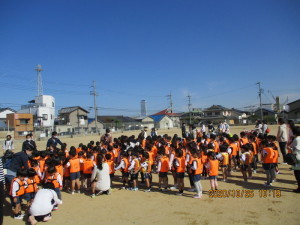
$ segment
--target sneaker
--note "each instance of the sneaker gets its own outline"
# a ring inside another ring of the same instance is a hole
[[[81,193],[79,189],[77,192],[79,195]]]
[[[131,191],[138,191],[140,189],[136,188],[132,188]]]
[[[99,191],[94,195],[98,196],[102,194],[103,192],[104,191]]]
[[[188,189],[189,192],[195,192],[195,189],[193,188]]]
[[[119,189],[121,190],[126,190],[126,187],[124,186]]]
[[[76,193],[73,191],[70,193],[73,195]]]
[[[19,215],[15,215],[14,218],[15,219],[22,220],[24,218],[24,214],[17,214]]]
[[[171,190],[174,190],[178,188],[175,186],[170,187]]]
[[[286,164],[288,163],[285,162],[281,163],[281,165],[288,165]]]
[[[264,186],[267,187],[272,187],[272,183],[269,184],[265,183]]]
[[[92,198],[95,198],[95,194],[93,194],[89,196]]]
[[[255,170],[253,170],[253,173],[256,174],[258,172]]]
[[[271,183],[276,182],[278,181],[275,179],[271,181],[273,182]]]
[[[226,179],[222,179],[222,181],[226,182],[228,180]]]
[[[145,189],[144,192],[151,192],[151,189]]]
[[[193,197],[193,198],[198,199],[202,198],[200,197],[202,196],[196,195],[194,196]]]

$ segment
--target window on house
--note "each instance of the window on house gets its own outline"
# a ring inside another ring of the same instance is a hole
[[[220,115],[220,112],[215,112],[215,115],[218,116]]]
[[[210,111],[208,114],[207,112],[207,116],[212,116],[212,113]]]
[[[52,103],[52,107],[55,107],[55,105],[53,101]]]
[[[42,117],[43,115],[43,120],[48,120],[48,114],[43,114]]]
[[[29,123],[29,119],[20,119],[20,124],[28,124]]]

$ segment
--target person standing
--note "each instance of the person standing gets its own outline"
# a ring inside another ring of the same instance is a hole
[[[295,137],[292,143],[288,148],[288,149],[292,151],[292,155],[293,154],[296,156],[297,162],[296,164],[292,166],[292,170],[294,170],[294,174],[297,181],[298,187],[298,188],[293,191],[300,194],[300,127],[297,127],[294,129],[295,133]]]
[[[57,144],[60,144],[61,147],[63,144],[60,140],[60,139],[57,138],[57,132],[55,131],[53,132],[52,133],[52,137],[49,139],[48,140],[46,145],[46,149],[49,150],[50,148],[50,146],[55,146],[56,148]]]
[[[102,144],[106,142],[110,144],[112,143],[112,134],[110,133],[110,129],[107,128],[106,131],[107,132],[103,135],[102,135],[100,139],[100,143],[102,143]]]
[[[182,134],[182,138],[186,138],[186,125],[184,122],[181,127]]]
[[[4,188],[5,184],[4,173],[2,161],[0,158],[0,225],[4,224],[3,223],[3,211],[4,195]]]
[[[26,149],[30,148],[34,151],[37,151],[37,147],[35,141],[33,140],[33,136],[32,134],[28,134],[26,135],[26,139],[23,143],[22,146],[22,150],[24,153]]]
[[[10,139],[12,139],[11,135],[7,135],[6,138],[6,139],[3,143],[2,150],[3,148],[3,156],[7,150],[12,151],[14,150],[14,145],[12,140]]]
[[[277,140],[279,143],[280,150],[282,154],[283,158],[283,162],[285,165],[286,149],[287,142],[288,140],[287,127],[283,118],[279,118],[278,121],[279,126],[278,129],[277,136]]]

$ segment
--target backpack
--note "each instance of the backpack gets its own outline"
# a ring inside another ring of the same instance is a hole
[[[294,165],[297,164],[297,159],[295,155],[291,153],[288,153],[285,158],[286,163],[290,165]]]

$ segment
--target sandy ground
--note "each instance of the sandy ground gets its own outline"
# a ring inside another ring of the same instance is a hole
[[[109,225],[122,224],[144,224],[184,224],[188,225],[207,224],[287,224],[291,225],[300,223],[297,217],[300,211],[299,207],[296,207],[299,200],[300,195],[292,192],[296,187],[296,182],[292,171],[290,171],[288,165],[279,165],[280,173],[277,177],[277,182],[273,183],[273,188],[266,191],[264,196],[259,195],[265,190],[263,184],[266,179],[260,164],[259,166],[258,173],[247,183],[242,182],[241,172],[233,172],[228,182],[219,181],[219,189],[229,193],[230,196],[222,194],[220,198],[212,196],[209,191],[210,187],[209,180],[201,180],[204,192],[202,199],[192,199],[193,193],[186,191],[183,196],[175,196],[176,191],[169,191],[165,193],[158,192],[157,187],[158,176],[154,173],[153,178],[153,191],[149,193],[143,192],[144,186],[140,183],[140,190],[135,192],[126,190],[119,190],[120,184],[120,173],[117,172],[113,185],[112,194],[99,196],[93,199],[84,194],[78,194],[72,195],[62,192],[63,203],[56,212],[53,212],[53,219],[48,223],[55,225],[70,224],[75,225],[88,224],[105,224]],[[13,220],[11,216],[10,204],[6,201],[4,213],[4,225],[11,224],[25,224],[25,218],[23,221]],[[63,139],[61,140],[69,145],[77,145],[81,142],[86,143],[91,140],[98,140],[99,137],[82,137],[70,139]],[[244,129],[250,129],[253,127],[236,127],[232,129],[232,133],[238,133]],[[173,130],[159,131],[159,134],[167,133],[171,135],[175,133],[181,134],[179,130]],[[38,142],[37,144],[39,149],[44,149],[45,142]],[[275,134],[278,126],[271,126],[271,133]],[[189,182],[186,176],[185,181],[186,188],[189,188]],[[173,184],[173,178],[169,174],[169,184]],[[121,134],[113,134],[118,137]],[[20,147],[16,145],[16,150]]]

